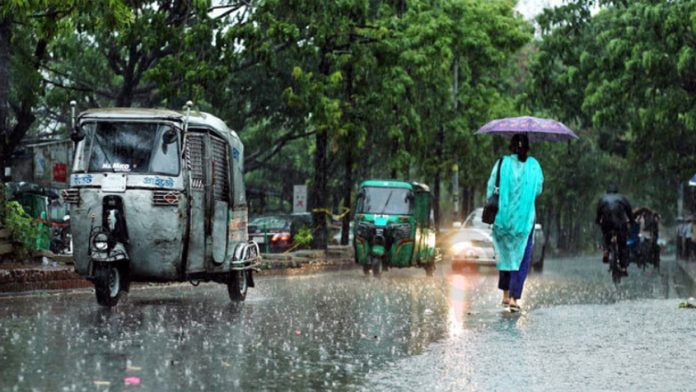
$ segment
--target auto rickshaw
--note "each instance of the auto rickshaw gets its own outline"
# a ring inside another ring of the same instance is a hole
[[[390,180],[366,180],[360,184],[356,202],[353,243],[355,251],[355,261],[363,266],[364,273],[368,275],[371,269],[375,276],[379,275],[382,269],[386,270],[390,267],[423,267],[429,277],[435,269],[435,263],[439,258],[435,245],[436,241],[434,225],[432,221],[430,191],[427,186],[419,183]]]
[[[40,250],[49,250],[56,254],[70,254],[71,242],[69,232],[69,212],[65,203],[60,200],[60,196],[57,190],[32,183],[21,182],[8,184],[10,194],[9,199],[17,201],[22,207],[27,215],[34,219],[37,224],[37,230],[34,248]]]
[[[190,104],[186,114],[168,110],[119,108],[87,110],[75,118],[71,137],[76,144],[70,188],[63,191],[63,197],[71,206],[74,263],[76,271],[94,284],[98,303],[103,306],[114,307],[133,281],[152,282],[188,281],[195,285],[202,281],[213,281],[227,285],[231,301],[244,301],[248,287],[254,287],[253,271],[257,269],[260,258],[257,244],[247,238],[247,209],[243,176],[243,145],[236,133],[228,128],[223,121],[207,113],[191,113]]]

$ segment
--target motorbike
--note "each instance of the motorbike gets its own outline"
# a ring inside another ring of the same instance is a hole
[[[237,134],[228,128],[222,120],[208,113],[191,113],[191,102],[185,112],[167,110],[110,108],[87,110],[76,116],[73,102],[73,126],[71,138],[76,143],[69,188],[62,192],[64,200],[71,205],[70,224],[73,240],[73,258],[76,271],[94,284],[97,304],[108,307],[115,306],[128,291],[131,282],[191,282],[194,286],[203,281],[213,281],[227,285],[228,295],[233,302],[244,301],[249,287],[254,287],[253,272],[258,270],[260,259],[258,245],[247,237],[247,207],[243,175],[243,145]]]
[[[435,230],[432,218],[430,189],[426,186],[420,183],[391,180],[365,180],[360,185],[355,207],[353,244],[355,252],[355,261],[362,266],[365,274],[380,275],[381,271],[391,268],[417,267],[424,268],[429,277],[435,269],[435,264],[440,258],[435,245]]]
[[[72,254],[72,236],[70,230],[70,216],[66,214],[61,222],[51,221],[51,237],[49,250],[55,254],[62,255],[67,255]]]

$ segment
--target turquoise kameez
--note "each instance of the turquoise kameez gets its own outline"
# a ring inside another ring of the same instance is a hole
[[[498,259],[497,268],[502,271],[518,271],[525,253],[525,249],[535,222],[535,199],[541,194],[543,187],[543,173],[538,161],[532,157],[528,157],[525,162],[521,162],[515,153],[504,157],[500,175],[499,202],[499,210],[493,225],[493,240]],[[487,197],[489,198],[494,192],[498,163],[493,167],[487,186]]]

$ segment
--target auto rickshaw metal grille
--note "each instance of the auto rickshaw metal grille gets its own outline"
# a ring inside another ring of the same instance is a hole
[[[70,189],[65,189],[61,191],[61,197],[62,195],[64,201],[67,203],[75,205],[79,205],[80,203],[80,198],[79,189],[75,188],[68,188]]]
[[[228,163],[228,158],[227,147],[224,141],[216,137],[211,137],[212,172],[214,199],[222,201],[228,201],[229,188]]]
[[[187,137],[187,147],[186,151],[187,157],[187,161],[191,175],[191,187],[194,189],[204,189],[205,180],[204,169],[204,134],[189,134]]]
[[[179,192],[165,191],[153,191],[153,205],[158,206],[174,206],[178,205],[179,199]]]

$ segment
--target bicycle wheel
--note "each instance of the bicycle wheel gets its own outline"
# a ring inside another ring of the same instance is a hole
[[[620,262],[618,256],[618,249],[616,243],[613,243],[611,247],[610,254],[610,268],[613,282],[616,284],[620,282],[622,275],[620,268]]]

